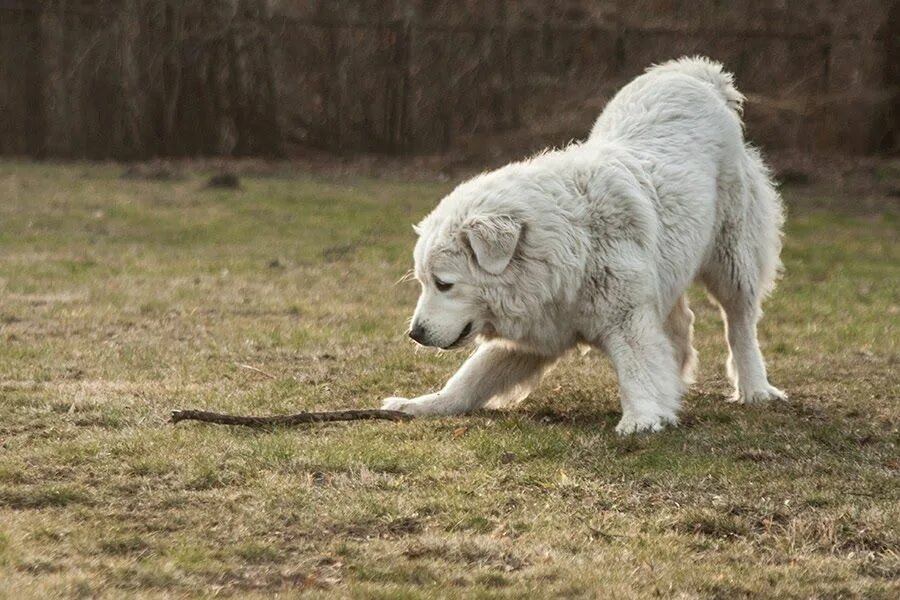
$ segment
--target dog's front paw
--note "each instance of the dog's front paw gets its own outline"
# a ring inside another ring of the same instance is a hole
[[[423,403],[417,400],[400,397],[390,397],[384,400],[381,408],[384,410],[390,410],[403,412],[407,414],[420,416],[419,415],[428,414],[428,411],[423,409]]]
[[[622,436],[631,434],[648,432],[656,432],[661,430],[667,425],[677,425],[677,417],[659,414],[652,415],[636,414],[624,414],[616,428],[616,432]]]
[[[391,397],[384,400],[382,408],[386,410],[397,410],[411,415],[422,416],[444,416],[461,414],[467,412],[466,406],[455,401],[452,396],[440,392],[425,395],[412,399],[397,397]]]
[[[404,407],[410,403],[409,399],[401,397],[387,397],[383,402],[381,408],[383,410],[388,410],[399,411],[403,412]]]

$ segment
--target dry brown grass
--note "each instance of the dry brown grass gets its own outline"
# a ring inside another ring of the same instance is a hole
[[[410,265],[411,223],[433,205],[449,184],[275,177],[243,178],[241,190],[204,190],[205,173],[173,181],[121,180],[117,167],[4,165],[0,172],[0,596],[9,598],[210,596],[475,597],[895,597],[900,593],[898,341],[900,263],[897,216],[850,217],[812,211],[791,216],[785,255],[788,273],[769,305],[761,331],[774,382],[792,394],[790,403],[744,407],[725,404],[722,333],[716,312],[696,293],[701,379],[687,398],[682,427],[653,436],[621,439],[612,434],[618,411],[614,378],[603,356],[569,358],[526,403],[515,411],[399,424],[372,422],[261,432],[191,424],[166,425],[168,410],[178,406],[245,412],[375,406],[384,395],[418,393],[438,386],[463,359],[459,353],[415,352],[403,338],[403,326],[416,297],[415,284],[394,284]]]

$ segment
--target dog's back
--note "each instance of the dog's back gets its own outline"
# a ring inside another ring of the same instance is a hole
[[[783,219],[780,199],[768,176],[768,171],[758,152],[745,143],[741,115],[744,97],[734,85],[734,78],[720,64],[700,56],[675,60],[651,67],[613,97],[597,120],[587,143],[615,145],[652,167],[646,173],[656,190],[655,204],[662,220],[669,225],[660,232],[660,246],[663,253],[679,255],[686,269],[671,274],[671,284],[663,286],[663,296],[672,302],[675,293],[692,279],[710,269],[709,258],[697,253],[700,248],[728,246],[738,229],[753,229],[741,232],[752,273],[748,273],[763,294],[771,289],[779,266],[780,230]]]
[[[742,113],[745,97],[735,87],[733,74],[724,70],[721,64],[704,57],[699,56],[695,57],[685,57],[660,64],[647,69],[647,75],[658,75],[670,73],[680,73],[710,84],[722,96],[729,108],[739,115]]]
[[[721,65],[705,58],[697,57],[674,60],[652,67],[619,91],[609,102],[594,124],[588,142],[600,141],[619,142],[652,152],[659,150],[667,153],[683,151],[689,153],[704,152],[743,141],[741,115],[744,96],[734,87],[732,75],[724,70]]]

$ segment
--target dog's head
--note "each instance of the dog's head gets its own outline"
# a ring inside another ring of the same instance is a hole
[[[435,211],[414,228],[419,236],[414,252],[415,274],[422,288],[409,333],[410,337],[422,345],[449,349],[463,346],[475,339],[477,335],[491,333],[491,313],[486,298],[488,289],[501,283],[515,256],[523,231],[521,223],[512,216],[494,214],[469,216],[458,218]]]

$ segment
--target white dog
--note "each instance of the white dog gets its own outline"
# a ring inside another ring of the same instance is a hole
[[[694,279],[702,282],[722,307],[730,353],[727,366],[738,403],[786,398],[784,393],[769,384],[756,332],[761,300],[773,287],[780,264],[782,206],[759,154],[744,142],[740,115],[743,98],[721,65],[699,57],[656,65],[621,90],[599,116],[588,140],[483,174],[458,186],[415,228],[419,236],[414,252],[415,274],[422,287],[409,335],[420,344],[448,349],[479,339],[480,347],[440,391],[413,399],[387,398],[383,407],[418,415],[452,415],[481,408],[507,406],[525,398],[562,353],[582,343],[608,352],[618,376],[623,414],[616,431],[623,434],[659,429],[676,422],[681,395],[692,379],[697,354],[692,346],[693,315],[685,291]]]

